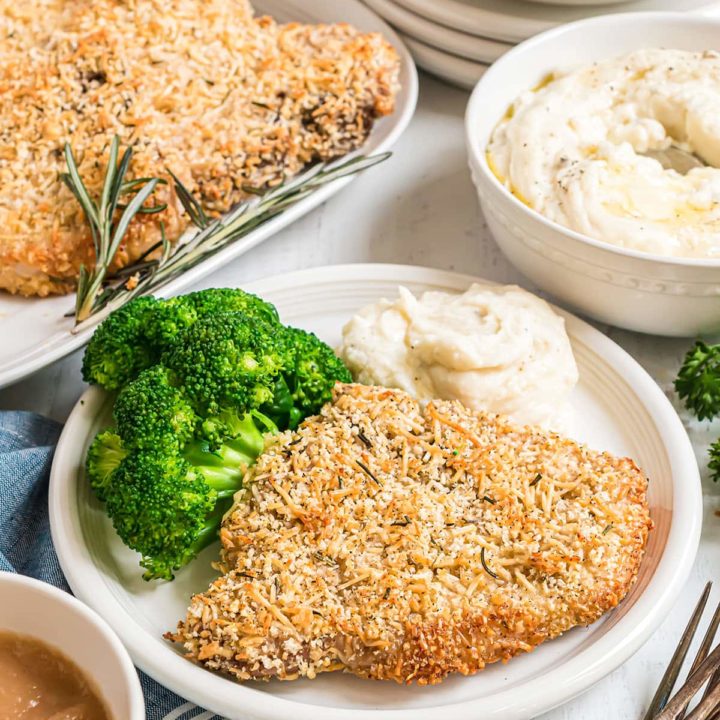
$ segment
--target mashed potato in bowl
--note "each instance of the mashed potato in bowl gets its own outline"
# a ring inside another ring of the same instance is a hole
[[[634,250],[673,257],[720,258],[720,53],[663,49],[643,49],[554,76],[517,99],[494,131],[487,149],[488,165],[501,182],[520,200],[552,221],[593,238]],[[695,155],[707,164],[684,173],[663,166],[654,153],[673,147]]]
[[[427,292],[417,299],[405,288],[399,288],[399,297],[393,301],[383,300],[359,311],[344,328],[340,354],[358,382],[402,389],[420,399],[457,399],[469,408],[505,414],[522,423],[543,425],[555,429],[565,429],[569,394],[577,383],[578,373],[563,319],[543,300],[516,286],[497,286],[476,283],[463,294],[453,295],[441,292]]]

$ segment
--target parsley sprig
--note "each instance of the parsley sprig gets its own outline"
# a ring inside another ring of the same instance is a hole
[[[687,408],[701,420],[712,420],[720,415],[720,344],[709,344],[698,340],[686,355],[674,384],[677,392]],[[716,440],[710,447],[709,452],[710,460],[708,466],[714,481],[720,480],[720,440]]]

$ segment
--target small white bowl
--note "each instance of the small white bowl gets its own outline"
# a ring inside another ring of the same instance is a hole
[[[76,664],[105,703],[113,720],[146,720],[143,694],[137,673],[127,652],[118,638],[100,616],[69,594],[43,582],[12,573],[0,572],[0,631],[8,631],[38,639],[56,649]]]
[[[642,48],[659,47],[699,51],[719,48],[720,21],[693,14],[647,12],[601,16],[556,28],[525,42],[501,57],[483,76],[472,93],[466,112],[466,136],[471,172],[488,225],[501,250],[517,268],[540,287],[589,317],[628,329],[669,336],[689,336],[720,331],[720,259],[671,258],[618,247],[560,226],[520,202],[498,181],[487,164],[486,150],[491,134],[511,103],[523,92],[539,83],[550,71],[577,67]]]

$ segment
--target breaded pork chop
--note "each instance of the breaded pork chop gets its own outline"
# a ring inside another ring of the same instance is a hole
[[[362,145],[376,118],[392,112],[398,87],[399,59],[393,47],[377,33],[362,33],[347,24],[325,25],[279,24],[269,17],[256,17],[246,0],[0,0],[0,289],[32,296],[68,292],[74,285],[80,263],[92,262],[91,239],[78,203],[57,176],[65,170],[63,145],[70,141],[78,159],[81,176],[93,194],[99,194],[111,140],[116,134],[135,151],[130,177],[178,175],[211,214],[224,211],[247,196],[243,187],[272,188],[313,162],[336,158]],[[117,265],[127,265],[158,240],[161,220],[173,241],[188,223],[175,196],[163,186],[157,191],[157,202],[170,202],[167,212],[137,218],[118,254]]]
[[[184,645],[188,658],[241,680],[308,677],[338,669],[366,677],[424,684],[438,682],[451,672],[470,674],[497,660],[506,660],[576,626],[590,624],[621,601],[635,579],[651,525],[646,497],[646,480],[632,460],[594,451],[572,441],[534,428],[517,426],[498,416],[471,412],[456,402],[433,402],[425,409],[403,392],[376,387],[338,385],[334,401],[294,432],[284,433],[260,458],[221,531],[225,575],[192,601],[186,619],[169,638]]]

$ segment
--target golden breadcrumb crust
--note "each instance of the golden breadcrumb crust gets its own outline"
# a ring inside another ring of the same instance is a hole
[[[174,171],[210,212],[220,213],[247,196],[242,187],[268,188],[279,184],[312,162],[336,158],[362,145],[376,118],[392,112],[398,88],[399,59],[395,51],[378,33],[363,34],[348,25],[280,25],[268,17],[256,17],[245,0],[0,0],[0,289],[33,296],[67,292],[73,288],[80,263],[93,261],[89,233],[77,202],[57,178],[66,169],[62,151],[65,141],[71,142],[90,192],[99,193],[110,141],[116,133],[135,151],[131,177],[167,176],[166,169]],[[159,239],[159,222],[164,221],[170,239],[176,239],[187,225],[179,203],[166,187],[157,191],[157,201],[171,204],[166,212],[137,219],[120,251],[117,265],[126,265]]]
[[[203,594],[194,596],[186,618],[168,638],[183,644],[189,659],[241,680],[308,677],[338,669],[369,678],[435,684],[451,673],[473,674],[491,662],[506,660],[578,625],[589,625],[621,601],[635,579],[651,525],[646,496],[647,480],[630,459],[614,457],[537,428],[516,426],[502,417],[469,411],[456,402],[433,402],[425,409],[403,392],[377,387],[337,386],[334,401],[294,432],[283,433],[259,459],[221,530],[224,574]]]

